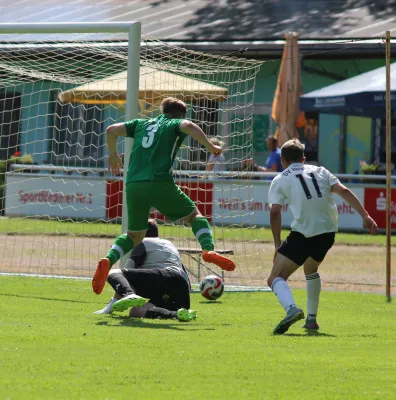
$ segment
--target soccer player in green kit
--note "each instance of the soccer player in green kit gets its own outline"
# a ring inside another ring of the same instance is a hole
[[[98,294],[102,292],[110,269],[120,258],[142,242],[145,236],[151,207],[155,207],[160,212],[172,221],[183,220],[191,224],[193,232],[200,244],[203,252],[202,257],[204,261],[214,264],[227,271],[234,271],[235,263],[230,259],[214,251],[214,242],[210,226],[206,218],[202,216],[193,202],[174,182],[172,174],[172,166],[177,153],[185,137],[189,135],[206,147],[211,154],[221,154],[222,148],[212,143],[198,126],[185,118],[187,111],[187,105],[179,99],[168,97],[161,102],[161,115],[153,119],[136,119],[123,123],[119,123],[109,126],[106,131],[106,137],[109,154],[108,161],[108,167],[114,174],[118,174],[121,166],[121,160],[117,152],[117,140],[119,136],[130,137],[134,139],[126,180],[126,191],[128,222],[128,232],[117,238],[105,258],[99,261],[92,283],[93,291]]]

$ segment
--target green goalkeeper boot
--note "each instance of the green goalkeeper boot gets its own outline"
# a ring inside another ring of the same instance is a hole
[[[182,322],[188,322],[197,318],[197,311],[193,310],[188,310],[184,308],[182,308],[177,311],[177,319]]]
[[[288,331],[291,325],[304,318],[304,314],[303,310],[293,306],[287,312],[286,316],[275,328],[273,333],[276,334],[283,334]]]
[[[115,302],[112,306],[111,311],[115,311],[122,312],[128,309],[128,308],[137,307],[143,306],[146,302],[147,300],[135,294],[130,294]]]

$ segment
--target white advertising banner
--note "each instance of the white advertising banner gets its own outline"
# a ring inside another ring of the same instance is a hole
[[[268,202],[268,193],[270,182],[258,182],[251,182],[251,186],[247,186],[245,182],[240,185],[234,183],[225,187],[219,182],[214,185],[214,194],[213,219],[214,223],[254,225],[261,226],[270,226],[270,221],[269,214],[270,208]],[[339,214],[339,228],[343,230],[356,230],[363,229],[361,217],[346,203],[338,196],[334,196]],[[292,216],[287,203],[283,206],[282,219],[282,227],[289,228],[292,220]],[[364,203],[364,188],[353,188],[352,190],[362,203]]]
[[[45,175],[23,174],[6,174],[6,187],[5,216],[43,216],[86,219],[106,219],[106,181],[102,179],[94,179],[87,177],[75,176],[67,177],[69,176],[61,177],[54,175]]]
[[[339,229],[345,231],[350,230],[357,231],[359,230],[364,231],[362,219],[358,213],[347,203],[338,195],[334,195],[334,197],[337,207],[339,215]],[[351,191],[355,194],[362,204],[364,204],[364,187],[350,187]]]

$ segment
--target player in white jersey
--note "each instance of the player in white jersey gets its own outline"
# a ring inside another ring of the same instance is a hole
[[[104,309],[98,311],[94,314],[109,314],[114,311],[124,311],[131,308],[130,316],[135,317],[174,319],[182,321],[189,321],[196,318],[196,312],[190,309],[190,282],[186,271],[181,261],[180,254],[174,245],[169,241],[158,237],[158,227],[155,220],[150,219],[145,239],[137,246],[133,250],[124,268],[111,270],[106,281],[115,289],[115,295]],[[146,299],[150,300],[146,304]]]
[[[286,312],[286,317],[275,327],[274,334],[283,334],[297,321],[304,318],[304,311],[297,307],[290,289],[286,281],[293,272],[303,265],[306,278],[307,294],[307,318],[303,327],[309,330],[315,330],[319,329],[316,319],[321,288],[321,283],[318,271],[319,266],[334,243],[335,233],[338,229],[338,213],[333,197],[334,193],[339,195],[356,210],[363,220],[364,225],[372,235],[377,232],[377,225],[364,208],[357,197],[332,174],[325,168],[305,164],[304,145],[296,138],[285,143],[281,149],[281,159],[284,170],[273,179],[269,191],[269,202],[271,206],[270,219],[275,248],[274,264],[268,282]],[[286,199],[293,216],[293,220],[291,224],[291,232],[283,243],[281,243],[281,211]]]

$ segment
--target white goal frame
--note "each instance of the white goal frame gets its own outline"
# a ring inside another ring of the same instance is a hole
[[[254,88],[262,61],[207,54],[182,48],[143,34],[139,21],[104,23],[0,23],[0,34],[5,74],[3,86],[21,97],[21,112],[18,116],[24,136],[20,144],[20,161],[25,166],[17,172],[17,179],[11,180],[14,173],[6,170],[4,192],[0,200],[7,220],[3,225],[7,236],[1,250],[4,254],[4,271],[28,272],[37,275],[44,271],[52,276],[64,275],[85,276],[116,237],[127,232],[128,220],[126,195],[121,185],[126,183],[126,172],[130,159],[134,139],[127,138],[117,145],[117,150],[124,153],[124,175],[116,176],[106,173],[105,127],[111,124],[157,115],[163,95],[181,96],[190,106],[190,118],[203,126],[208,136],[220,138],[228,152],[225,162],[228,172],[207,174],[202,170],[208,154],[191,140],[180,152],[174,166],[183,172],[177,175],[182,186],[207,216],[214,227],[218,251],[232,252],[236,262],[247,264],[237,275],[230,276],[227,285],[261,284],[264,275],[253,212],[249,205],[253,200],[253,185],[243,168],[243,160],[253,154]],[[165,237],[170,238],[180,248],[194,278],[198,279],[201,267],[211,269],[190,255],[201,253],[198,244],[184,224],[167,224]],[[19,200],[24,184],[26,193],[39,193],[34,185],[34,176],[24,172],[47,170],[43,185],[48,184],[48,193],[72,193],[73,203],[68,198],[60,204],[42,198]],[[12,236],[13,228],[28,238],[18,247]],[[73,202],[83,186],[91,202]],[[221,205],[232,203],[239,197],[236,209]],[[206,181],[194,180],[201,173],[208,176]],[[69,230],[68,222],[84,223]],[[120,261],[121,268],[129,254],[125,254]],[[58,237],[66,229],[65,241]],[[22,223],[25,218],[33,221],[30,225]],[[31,99],[25,98],[31,91],[35,96]],[[18,203],[11,203],[11,197],[18,199]],[[231,180],[216,179],[224,175]],[[239,204],[243,204],[243,212],[239,211]],[[51,222],[35,223],[39,219]],[[84,224],[100,222],[98,226]],[[221,235],[229,229],[230,235]],[[153,214],[162,220],[162,215]]]

